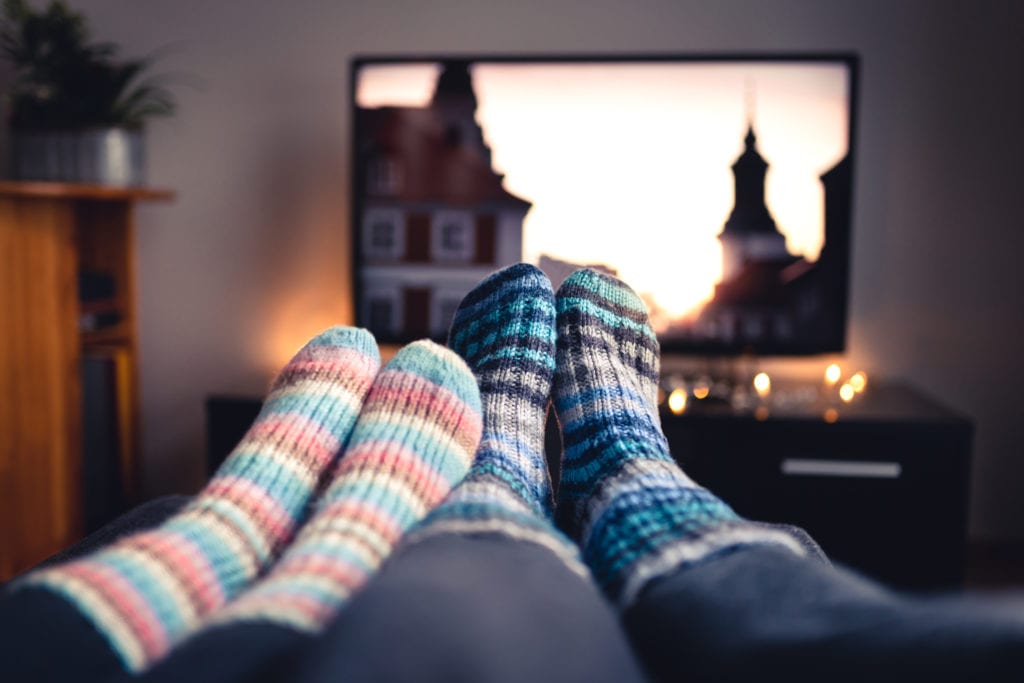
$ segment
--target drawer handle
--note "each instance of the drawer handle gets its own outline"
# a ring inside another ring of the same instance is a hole
[[[816,476],[891,479],[899,478],[903,468],[899,462],[878,462],[835,460],[798,459],[786,458],[781,463],[781,470],[783,474],[790,476]]]

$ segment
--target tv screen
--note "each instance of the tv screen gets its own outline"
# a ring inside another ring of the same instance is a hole
[[[852,184],[853,118],[858,60],[854,55],[635,56],[491,56],[365,57],[352,61],[354,185],[352,223],[357,324],[369,328],[382,343],[425,337],[443,339],[455,309],[464,295],[491,271],[522,260],[548,273],[555,287],[577,267],[587,266],[614,274],[630,284],[646,302],[663,351],[699,354],[811,354],[842,350],[845,338]]]

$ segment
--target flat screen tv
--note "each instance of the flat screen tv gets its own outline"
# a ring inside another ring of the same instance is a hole
[[[555,287],[575,268],[587,266],[613,273],[631,285],[646,302],[663,350],[668,353],[790,355],[840,351],[845,343],[852,196],[854,119],[859,59],[851,54],[791,55],[386,56],[357,58],[352,62],[354,286],[357,324],[369,328],[382,343],[396,343],[423,337],[443,338],[459,300],[489,272],[519,261],[534,263],[549,275]]]

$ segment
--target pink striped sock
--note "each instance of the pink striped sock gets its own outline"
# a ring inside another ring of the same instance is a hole
[[[271,622],[306,632],[317,632],[382,563],[408,528],[439,503],[467,472],[482,435],[481,408],[476,381],[464,362],[454,353],[430,341],[420,341],[403,348],[380,373],[371,388],[346,451],[328,488],[318,502],[319,509],[268,575],[212,619],[215,624],[255,620]]]
[[[199,495],[180,513],[156,529],[132,535],[84,559],[29,574],[19,584],[46,588],[69,602],[104,636],[127,670],[138,671],[167,652],[172,645],[196,629],[203,619],[240,593],[281,551],[307,512],[309,501],[346,443],[380,363],[376,342],[366,330],[339,327],[330,329],[310,341],[280,373],[254,425]]]

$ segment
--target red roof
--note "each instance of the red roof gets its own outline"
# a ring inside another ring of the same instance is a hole
[[[476,205],[484,203],[505,203],[527,211],[532,204],[512,194],[503,187],[503,177],[492,169],[481,147],[471,142],[447,139],[444,123],[431,108],[380,107],[359,110],[362,151],[359,158],[364,165],[376,159],[384,158],[397,163],[401,179],[397,192],[387,194],[387,198],[408,202],[436,202],[448,205]]]

